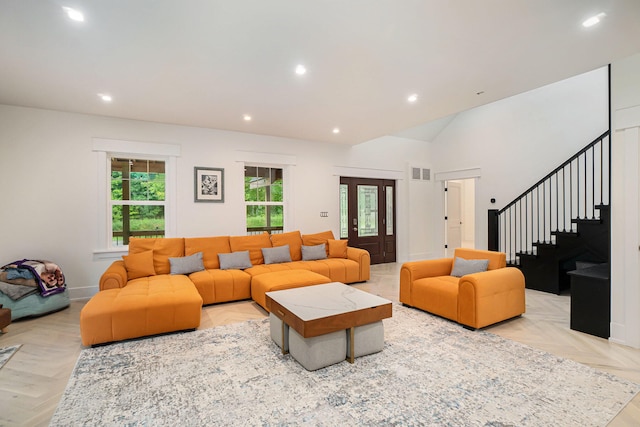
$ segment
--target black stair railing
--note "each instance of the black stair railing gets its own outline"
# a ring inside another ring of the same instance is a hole
[[[610,132],[606,131],[592,142],[559,166],[503,208],[496,211],[490,211],[490,233],[489,240],[493,248],[506,253],[509,264],[519,264],[519,254],[535,254],[537,246],[541,244],[554,244],[556,233],[571,233],[576,231],[574,219],[598,220],[600,213],[597,206],[610,204],[611,178],[611,153]]]

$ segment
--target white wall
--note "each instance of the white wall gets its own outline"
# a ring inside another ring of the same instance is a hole
[[[292,204],[295,218],[286,228],[312,232],[332,229],[337,235],[339,228],[338,203],[339,171],[347,169],[371,177],[397,177],[398,214],[398,261],[440,257],[444,250],[443,183],[434,179],[435,173],[480,168],[480,176],[476,181],[476,248],[487,247],[487,209],[501,207],[607,128],[606,68],[459,114],[432,143],[396,137],[385,137],[354,146],[335,145],[248,134],[0,105],[0,194],[4,203],[0,212],[0,259],[7,262],[26,257],[51,259],[63,266],[73,298],[89,296],[96,291],[99,277],[111,261],[94,256],[98,239],[98,225],[96,154],[92,149],[92,138],[101,138],[179,144],[182,152],[177,162],[178,236],[244,234],[243,176],[241,161],[246,152],[295,157]],[[193,203],[193,170],[194,166],[224,167],[226,180],[224,204]],[[432,169],[431,181],[412,181],[409,176],[411,166]],[[320,218],[319,211],[329,211],[329,218]],[[624,105],[638,105],[638,101],[625,101]],[[497,199],[496,206],[489,203],[491,196]],[[638,274],[638,263],[630,271]],[[624,87],[618,91],[628,94]]]
[[[480,177],[476,180],[475,243],[477,248],[487,248],[487,210],[503,207],[568,158],[608,129],[607,67],[597,70],[458,114],[433,142],[432,155],[438,175],[455,175],[447,179],[456,179],[455,171],[478,168]],[[433,209],[442,213],[442,198],[435,197]],[[491,198],[496,198],[496,204],[489,203]]]
[[[398,245],[398,261],[404,261],[431,258],[440,255],[435,246],[437,240],[435,236],[438,231],[435,226],[437,222],[436,214],[431,207],[433,203],[433,198],[437,196],[436,185],[433,179],[427,181],[411,179],[411,167],[433,170],[433,164],[430,152],[432,145],[421,141],[391,136],[385,136],[353,147],[345,161],[354,167],[379,169],[396,171],[403,176],[396,183],[398,224],[407,225],[397,231]]]
[[[98,196],[97,190],[100,179],[96,170],[98,154],[92,151],[92,138],[179,144],[182,154],[177,160],[177,236],[244,235],[243,158],[294,157],[291,201],[294,214],[288,229],[311,233],[331,229],[337,235],[339,228],[339,178],[336,174],[336,167],[367,168],[367,173],[383,177],[389,174],[404,177],[407,163],[414,158],[426,159],[430,144],[401,138],[383,138],[355,146],[326,144],[249,134],[0,105],[0,192],[3,202],[0,217],[0,263],[23,258],[41,258],[53,260],[62,266],[73,298],[88,297],[96,291],[99,277],[113,259],[93,255],[99,248]],[[193,170],[194,166],[225,168],[225,203],[193,203]],[[417,215],[405,207],[410,196],[412,204],[426,205],[430,195],[427,191],[410,194],[411,187],[405,179],[398,182],[399,207],[398,212],[399,259],[408,258],[413,236],[408,230]],[[320,218],[320,210],[329,212],[329,218]],[[428,236],[421,236],[418,246],[423,245]]]
[[[612,216],[611,279],[612,292],[611,309],[611,340],[640,349],[640,214],[640,142],[640,54],[612,63],[612,197],[611,212]]]

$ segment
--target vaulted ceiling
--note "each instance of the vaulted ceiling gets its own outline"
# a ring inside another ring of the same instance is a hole
[[[0,0],[0,104],[5,104],[280,136],[306,140],[355,144],[385,135],[399,135],[428,141],[434,129],[446,122],[446,116],[607,65],[615,60],[640,52],[640,0],[116,0]],[[85,15],[82,23],[69,19],[63,7],[75,9]],[[605,14],[598,25],[583,27],[583,21],[596,14]],[[97,94],[110,94],[112,102],[104,102]],[[296,66],[305,66],[306,74],[297,75]],[[407,101],[411,94],[417,94],[416,102]]]

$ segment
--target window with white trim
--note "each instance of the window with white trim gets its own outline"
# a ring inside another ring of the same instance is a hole
[[[177,160],[181,152],[181,145],[97,138],[93,138],[93,150],[96,154],[99,183],[97,190],[97,234],[95,254],[102,259],[118,256],[128,250],[128,237],[172,237],[176,235],[177,228],[176,217],[176,182]]]
[[[244,183],[245,189],[246,221],[247,233],[250,234],[260,233],[266,231],[270,233],[281,233],[284,228],[284,211],[285,207],[284,192],[284,176],[282,168],[249,165],[245,165]]]
[[[165,161],[135,158],[110,157],[110,192],[111,196],[109,201],[111,218],[111,247],[128,246],[130,237],[150,238],[165,237],[165,211],[166,199],[165,194],[166,184]]]

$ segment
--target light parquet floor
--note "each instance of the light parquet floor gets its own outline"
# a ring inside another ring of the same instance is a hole
[[[79,314],[84,301],[73,301],[69,308],[41,318],[17,321],[8,326],[8,333],[0,336],[0,348],[22,343],[22,347],[0,371],[0,426],[47,426],[61,397],[82,347],[79,334]],[[574,331],[569,328],[570,299],[568,295],[560,296],[527,290],[527,313],[521,317],[489,327],[487,331],[631,380],[640,383],[640,350],[611,343],[607,340]],[[260,307],[251,301],[242,301],[203,307],[201,329],[253,319],[262,319],[268,314]],[[399,274],[400,264],[373,265],[371,281],[354,286],[394,301],[398,301]],[[613,427],[640,426],[640,397],[636,396],[609,425]]]

